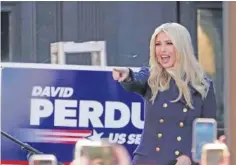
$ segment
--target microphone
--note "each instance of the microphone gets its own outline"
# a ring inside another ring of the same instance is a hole
[[[35,154],[43,154],[45,153],[41,152],[34,148],[29,145],[30,144],[24,143],[10,135],[5,132],[1,130],[1,135],[12,141],[20,146],[22,150],[26,150],[28,152],[27,156],[27,160],[29,160],[30,157]],[[63,163],[61,162],[56,163],[59,165],[63,165]]]

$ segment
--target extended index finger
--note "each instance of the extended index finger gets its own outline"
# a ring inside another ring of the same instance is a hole
[[[122,71],[118,68],[113,68],[113,71],[120,72]]]

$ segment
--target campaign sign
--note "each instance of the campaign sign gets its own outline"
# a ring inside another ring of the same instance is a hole
[[[74,146],[77,141],[83,138],[94,140],[99,140],[104,137],[110,142],[124,145],[131,155],[134,150],[140,142],[142,129],[144,124],[143,117],[143,100],[139,95],[125,91],[121,85],[112,79],[111,69],[88,66],[87,67],[77,66],[41,64],[14,64],[7,63],[2,64],[1,75],[1,130],[30,145],[43,153],[51,154],[55,154],[58,160],[65,163],[71,162],[73,158]],[[20,164],[27,161],[27,152],[22,150],[20,146],[5,137],[1,136],[1,164]]]

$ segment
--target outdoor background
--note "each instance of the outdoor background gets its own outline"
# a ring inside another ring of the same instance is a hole
[[[1,54],[2,62],[42,63],[51,63],[50,58],[50,44],[54,42],[63,41],[72,41],[76,42],[93,41],[106,41],[107,66],[129,66],[140,67],[144,65],[148,65],[149,40],[155,28],[165,22],[177,22],[182,24],[187,27],[192,36],[194,46],[197,57],[207,72],[214,80],[217,98],[218,111],[217,112],[219,128],[223,128],[224,110],[223,96],[224,74],[222,42],[223,41],[222,30],[222,2],[125,2],[58,2],[1,2]],[[91,58],[87,53],[81,54],[67,54],[66,64],[83,65],[91,65]]]

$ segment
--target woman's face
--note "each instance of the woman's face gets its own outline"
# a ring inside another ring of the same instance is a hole
[[[155,52],[157,61],[162,67],[166,69],[169,68],[174,67],[176,62],[176,50],[169,36],[164,32],[160,32],[157,36],[155,42]]]

